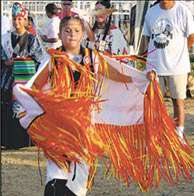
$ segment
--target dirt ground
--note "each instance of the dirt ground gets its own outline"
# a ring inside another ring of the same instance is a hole
[[[18,150],[8,150],[2,151],[1,156],[1,190],[2,196],[42,196],[43,194],[44,187],[41,183],[41,178],[44,185],[45,173],[45,160],[42,153],[41,153],[39,158],[40,162],[40,166],[41,172],[39,171],[38,162],[38,156],[37,149],[34,147],[30,148],[26,148]],[[159,188],[152,190],[147,193],[142,193],[137,186],[133,184],[129,187],[125,187],[123,184],[111,178],[109,179],[105,179],[101,169],[98,169],[98,171],[93,188],[88,194],[88,196],[153,196],[194,196],[194,171],[193,174],[193,181],[190,183],[182,181],[177,185],[173,187],[169,187],[166,183],[162,182]],[[194,99],[187,99],[186,102],[186,128],[185,133],[190,143],[194,148]],[[166,103],[169,109],[171,105],[170,100],[166,100]]]

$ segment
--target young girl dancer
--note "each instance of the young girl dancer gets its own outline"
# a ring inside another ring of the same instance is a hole
[[[87,97],[88,96],[93,96],[94,92],[94,82],[93,78],[89,83],[86,82],[81,88],[81,82],[85,81],[88,79],[83,79],[84,75],[83,70],[87,69],[89,77],[94,77],[100,74],[104,75],[102,66],[101,67],[99,54],[95,51],[82,47],[81,44],[84,32],[84,26],[82,20],[78,17],[73,16],[69,16],[62,19],[60,25],[60,37],[62,41],[62,47],[58,48],[54,53],[56,66],[49,66],[51,62],[46,66],[40,72],[35,79],[33,83],[32,88],[39,89],[43,89],[47,91],[52,89],[53,85],[62,82],[68,84],[64,88],[64,95],[71,87],[70,92],[70,98],[82,93],[88,93]],[[60,196],[69,195],[67,196],[80,195],[85,195],[87,191],[87,183],[89,170],[89,166],[85,162],[81,160],[81,164],[77,164],[73,162],[69,162],[70,170],[66,172],[61,168],[49,157],[47,164],[47,176],[46,181],[45,196],[51,196],[55,195]],[[113,80],[127,83],[131,81],[131,77],[122,74],[114,68],[108,65],[106,76]],[[59,56],[61,55],[66,57],[71,64],[67,67],[68,71],[65,72],[65,65],[61,64],[59,66],[60,61],[57,55]],[[24,117],[20,122],[23,126],[28,127],[31,122],[34,118]],[[53,74],[55,74],[55,69],[60,69],[57,73],[59,74],[59,78],[55,80]],[[70,81],[61,79],[66,76],[64,75],[70,73],[70,78],[68,77]],[[21,97],[22,104],[25,105],[23,97]],[[39,108],[40,113],[39,115],[44,112]],[[87,90],[88,86],[91,86],[91,89]],[[28,118],[29,122],[25,121],[25,118]],[[30,102],[30,108],[33,102]],[[64,69],[60,68],[64,65]],[[37,110],[34,112],[38,112],[38,108]],[[95,78],[98,80],[98,77]]]

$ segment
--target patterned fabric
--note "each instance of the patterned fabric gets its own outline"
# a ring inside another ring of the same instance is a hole
[[[24,84],[35,74],[36,70],[36,66],[34,61],[30,58],[25,58],[21,59],[15,59],[14,62],[13,70],[14,80],[15,84],[20,83],[20,84]]]
[[[128,48],[127,43],[120,29],[115,26],[111,26],[110,32],[106,35],[105,39],[103,41],[104,33],[104,29],[97,29],[95,32],[95,43],[92,42],[87,39],[84,40],[82,44],[86,47],[91,48],[91,49],[96,48],[98,51],[103,52],[105,51],[111,54],[127,54],[128,52]]]
[[[19,3],[17,2],[13,4],[12,11],[12,16],[15,17],[19,16],[20,17],[27,17],[27,14],[26,9]]]
[[[28,37],[27,41],[24,46],[20,46],[18,45],[17,44],[22,37],[23,35],[19,35],[15,32],[12,32],[11,34],[11,38],[12,46],[14,49],[13,54],[14,52],[13,57],[30,57],[37,63],[35,64],[39,64],[45,53],[45,52],[42,46],[36,36],[31,35],[33,34],[28,33]],[[21,47],[23,47],[23,50],[21,50]],[[15,47],[16,45],[18,46],[16,47]]]

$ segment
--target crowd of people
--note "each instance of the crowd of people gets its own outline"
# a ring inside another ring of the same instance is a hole
[[[112,17],[111,2],[106,0],[98,0],[95,5],[94,23],[92,27],[84,18],[80,17],[78,13],[72,11],[73,4],[72,0],[61,0],[61,6],[60,13],[58,7],[53,3],[46,4],[45,11],[48,21],[44,26],[44,30],[38,36],[33,20],[26,9],[18,2],[14,3],[12,9],[12,19],[13,31],[4,33],[2,39],[1,47],[2,51],[1,56],[1,111],[2,115],[1,138],[1,146],[8,149],[16,149],[29,146],[34,145],[26,131],[38,116],[44,115],[44,111],[38,110],[32,115],[28,116],[27,111],[32,109],[33,103],[26,100],[31,100],[31,96],[26,93],[14,90],[13,87],[17,89],[22,86],[33,80],[32,84],[29,88],[44,91],[48,91],[55,88],[60,82],[54,80],[59,77],[64,83],[68,85],[68,92],[63,92],[69,95],[69,99],[80,93],[94,96],[93,90],[98,83],[101,77],[106,77],[115,82],[120,82],[124,84],[133,82],[131,77],[123,74],[109,64],[106,64],[107,73],[104,72],[101,53],[105,53],[110,55],[126,55],[130,56],[127,42],[121,30],[116,26],[112,24]],[[186,97],[187,76],[190,71],[189,50],[194,43],[194,21],[191,13],[184,5],[177,1],[160,0],[149,9],[145,17],[142,45],[140,49],[140,55],[147,53],[147,59],[146,76],[151,81],[158,79],[163,94],[165,94],[165,89],[167,84],[169,85],[174,111],[174,121],[176,125],[177,134],[181,142],[185,144],[184,137],[184,100]],[[54,160],[47,156],[47,175],[44,196],[65,196],[86,195],[87,191],[87,181],[89,173],[89,165],[82,160],[80,164],[69,162],[70,171],[65,171]],[[54,49],[54,55],[63,55],[67,57],[68,62],[72,62],[73,66],[68,68],[66,71],[57,67],[58,72],[51,65],[51,58],[52,54],[50,49]],[[67,71],[72,76],[63,80],[63,75],[67,75]],[[88,79],[84,74],[86,68],[89,74]],[[75,66],[81,64],[81,68]],[[85,83],[86,87],[82,86]]]

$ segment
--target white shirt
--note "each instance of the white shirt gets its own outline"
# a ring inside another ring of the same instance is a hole
[[[56,38],[58,39],[59,30],[60,20],[58,17],[59,16],[54,16],[53,18],[49,18],[48,23],[45,25],[44,30],[44,35],[48,36],[46,37],[49,38]],[[48,43],[47,41],[46,46],[48,48],[53,48],[55,49],[61,46],[61,40],[56,41],[58,42],[52,43]]]
[[[151,8],[148,11],[145,18],[144,29],[143,34],[151,38],[148,47],[148,55],[147,68],[149,69],[153,68],[157,71],[158,75],[174,75],[187,74],[190,70],[190,63],[188,49],[187,39],[190,35],[194,33],[194,22],[191,13],[186,6],[179,2],[175,2],[175,6],[167,10],[160,8],[159,4]],[[149,54],[150,50],[152,52]]]

